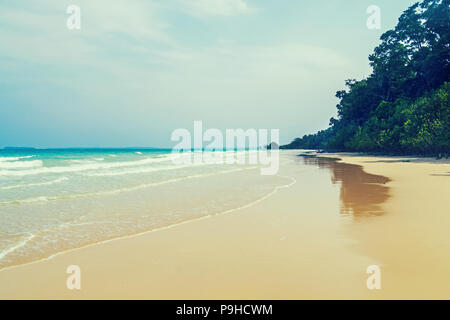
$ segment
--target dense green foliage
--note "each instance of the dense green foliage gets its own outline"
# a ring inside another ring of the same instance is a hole
[[[434,154],[450,152],[450,105],[449,100],[450,84],[450,0],[424,0],[407,9],[401,16],[395,29],[385,32],[381,37],[381,43],[368,58],[373,71],[369,77],[360,81],[346,80],[346,90],[338,91],[335,96],[340,99],[337,109],[338,117],[330,119],[330,127],[326,130],[299,138],[283,148],[318,149],[349,151]]]

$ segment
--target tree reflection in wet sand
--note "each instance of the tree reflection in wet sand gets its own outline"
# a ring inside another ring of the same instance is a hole
[[[350,164],[340,162],[338,158],[330,158],[310,156],[302,156],[304,164],[317,166],[322,169],[326,169],[330,170],[332,183],[336,184],[340,183],[341,187],[340,193],[341,207],[341,213],[346,215],[351,214],[355,217],[366,216],[381,215],[386,213],[381,206],[389,197],[389,188],[386,184],[391,180],[386,177],[366,173],[361,166]]]

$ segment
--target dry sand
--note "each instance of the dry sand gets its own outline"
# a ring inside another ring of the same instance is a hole
[[[283,157],[289,159],[280,169],[280,175],[295,179],[296,183],[277,190],[269,197],[248,207],[224,214],[175,226],[171,228],[85,247],[61,254],[49,259],[0,271],[0,299],[6,299],[91,299],[96,298],[155,299],[375,299],[450,298],[450,233],[450,162],[427,159],[372,157],[341,154],[332,156],[342,158],[342,163],[295,157],[295,152],[283,152]],[[373,264],[381,266],[383,289],[371,291],[366,288],[366,268]],[[81,269],[81,290],[67,290],[66,285],[66,267],[77,264]]]

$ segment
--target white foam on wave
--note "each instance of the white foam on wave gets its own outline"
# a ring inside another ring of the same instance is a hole
[[[58,198],[56,197],[52,197],[52,198],[44,196],[41,196],[37,197],[31,198],[16,200],[0,202],[0,205],[4,205],[17,204],[15,205],[28,203],[43,202],[47,202],[51,200],[55,200]]]
[[[1,161],[0,164],[0,169],[12,169],[31,168],[42,167],[43,163],[42,160],[22,161],[13,161],[7,160],[9,161]]]
[[[158,182],[142,184],[134,186],[104,191],[83,194],[79,194],[59,196],[42,196],[31,198],[1,202],[0,201],[0,205],[14,205],[27,204],[39,202],[44,202],[60,200],[67,200],[83,198],[91,197],[96,196],[106,196],[118,194],[123,192],[127,192],[134,191],[142,189],[181,181],[189,179],[206,177],[218,175],[222,174],[226,174],[246,170],[257,169],[257,166],[243,168],[233,169],[210,173],[202,174],[189,175],[171,179]]]
[[[68,166],[62,167],[43,167],[36,169],[23,170],[19,171],[14,170],[0,170],[0,176],[21,176],[41,174],[50,173],[62,173],[75,172],[106,169],[123,167],[138,166],[161,162],[169,161],[173,158],[171,154],[166,156],[160,157],[147,158],[135,161],[111,162],[88,162],[75,165]],[[32,160],[27,162],[33,162]],[[0,167],[1,169],[1,162]]]
[[[95,163],[95,161],[89,160],[84,160],[74,159],[72,160],[67,160],[71,163],[76,164],[86,164]]]
[[[106,159],[104,158],[93,158],[91,159],[78,159],[68,160],[72,163],[81,164],[89,164],[96,163],[98,161],[103,161]]]
[[[17,185],[10,186],[0,187],[0,190],[8,190],[12,189],[25,188],[39,186],[50,185],[58,183],[69,180],[67,177],[62,177],[57,179],[45,182],[38,183],[34,183]]]
[[[0,157],[0,162],[11,161],[17,161],[23,159],[28,159],[34,157],[34,155],[29,155],[31,156],[27,156],[11,157]]]
[[[161,171],[174,170],[190,167],[191,167],[195,164],[191,165],[185,165],[157,167],[138,167],[138,168],[119,171],[109,171],[83,174],[84,176],[97,177],[119,176],[123,175],[136,174],[155,172]]]
[[[4,258],[5,256],[26,245],[27,241],[28,242],[35,237],[33,234],[29,234],[25,239],[6,249],[0,252],[0,260]]]

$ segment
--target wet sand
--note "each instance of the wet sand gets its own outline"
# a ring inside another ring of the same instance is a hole
[[[377,299],[450,298],[450,237],[448,233],[450,200],[448,196],[450,164],[444,161],[380,157],[364,157],[342,154],[325,156],[339,158],[343,161],[308,157],[296,157],[297,151],[282,152],[283,163],[278,174],[297,181],[290,186],[276,189],[269,197],[250,206],[224,214],[179,225],[166,229],[86,247],[59,255],[47,260],[0,271],[0,299],[26,298],[61,299],[99,298],[178,299]],[[382,290],[371,291],[366,288],[366,267],[376,264],[382,268]],[[66,267],[77,264],[81,269],[82,290],[67,290],[66,285]]]
[[[386,184],[389,188],[388,197],[382,204],[384,214],[381,219],[360,219],[360,214],[355,214],[354,220],[357,224],[349,225],[345,228],[345,233],[359,242],[352,248],[357,252],[378,258],[382,264],[383,280],[383,289],[376,294],[381,298],[394,299],[450,299],[450,236],[449,232],[450,220],[450,199],[449,195],[450,185],[450,160],[440,160],[419,158],[397,157],[369,157],[349,155],[336,155],[343,159],[346,163],[364,166],[364,172],[375,174],[382,173],[392,180]],[[346,193],[343,189],[340,196]]]

